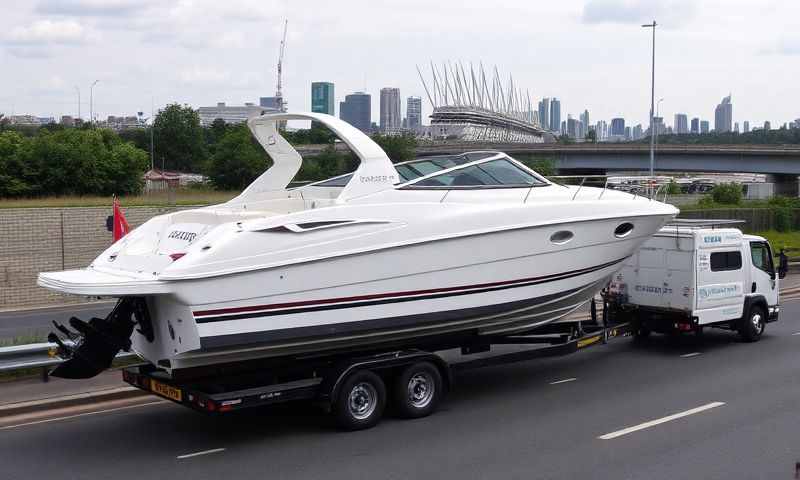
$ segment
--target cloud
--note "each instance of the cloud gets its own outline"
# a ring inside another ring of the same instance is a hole
[[[84,43],[92,39],[96,36],[80,24],[72,20],[59,21],[43,20],[38,20],[26,26],[18,26],[13,28],[4,38],[4,43],[13,46],[31,47],[49,45],[72,45]]]
[[[764,54],[791,55],[800,55],[800,38],[788,39],[784,38],[774,44],[774,45],[761,49],[761,53]]]
[[[146,0],[42,0],[37,5],[35,10],[38,13],[49,15],[84,16],[117,16],[134,14],[146,7],[149,2]]]
[[[681,24],[695,15],[695,3],[691,0],[663,0],[658,2],[650,0],[588,0],[584,5],[582,16],[582,22],[589,24],[602,24],[606,23],[625,24],[639,24],[652,21],[654,18],[658,22],[666,25],[673,26]]]

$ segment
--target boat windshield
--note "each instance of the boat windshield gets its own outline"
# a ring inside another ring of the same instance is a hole
[[[395,168],[398,173],[402,184],[406,182],[440,171],[448,169],[484,158],[497,155],[497,152],[469,152],[464,154],[435,156],[395,164]],[[345,187],[352,178],[352,173],[325,180],[312,185],[316,187]]]
[[[505,158],[501,158],[459,168],[426,178],[404,188],[479,187],[529,187],[539,185],[547,185],[544,181]]]

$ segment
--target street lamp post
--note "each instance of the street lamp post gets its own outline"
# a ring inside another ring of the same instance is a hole
[[[94,125],[93,108],[93,89],[95,85],[99,82],[99,80],[95,80],[92,84],[90,88],[90,123]]]
[[[81,115],[81,105],[80,94],[80,90],[78,86],[74,86],[75,89],[77,93],[77,116],[76,120],[80,119]]]
[[[650,121],[651,136],[650,159],[650,176],[654,176],[655,141],[654,116],[654,109],[655,105],[654,94],[655,64],[655,32],[657,24],[655,20],[653,20],[652,24],[645,24],[641,27],[648,28],[652,28],[652,55],[651,78],[651,98]]]

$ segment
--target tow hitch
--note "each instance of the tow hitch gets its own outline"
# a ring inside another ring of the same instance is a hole
[[[153,329],[145,301],[139,297],[127,297],[119,300],[106,319],[94,318],[86,322],[75,317],[70,318],[69,323],[76,333],[57,322],[53,322],[57,330],[73,343],[67,345],[55,332],[48,334],[48,341],[58,344],[57,355],[65,360],[50,373],[51,376],[70,379],[81,379],[90,378],[109,368],[114,358],[121,350],[130,351],[131,345],[130,338],[136,325],[140,325],[139,331],[152,342]]]

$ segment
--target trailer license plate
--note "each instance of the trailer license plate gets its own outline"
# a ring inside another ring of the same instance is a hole
[[[152,392],[175,401],[180,402],[182,401],[182,393],[180,389],[176,388],[160,382],[151,379],[151,383],[150,387]]]

